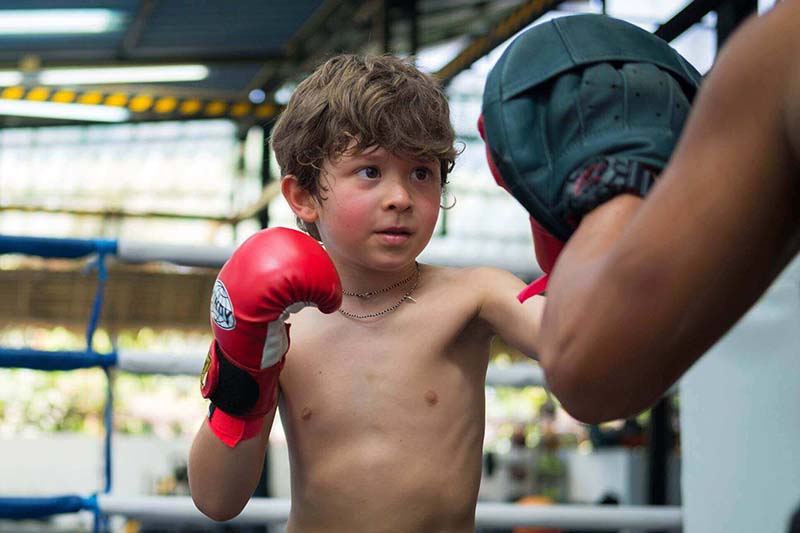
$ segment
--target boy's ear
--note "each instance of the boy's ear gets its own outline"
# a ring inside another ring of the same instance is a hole
[[[281,191],[293,212],[301,219],[306,222],[311,223],[316,222],[318,215],[317,211],[318,205],[316,199],[312,196],[310,192],[300,186],[296,176],[292,175],[286,175],[281,180]]]

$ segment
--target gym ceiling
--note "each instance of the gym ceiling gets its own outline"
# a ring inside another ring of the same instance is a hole
[[[0,11],[0,57],[0,78],[10,74],[12,81],[0,84],[0,107],[18,101],[110,106],[125,113],[125,122],[230,118],[244,125],[269,122],[280,110],[281,90],[292,86],[324,59],[337,52],[411,54],[429,46],[455,41],[460,51],[436,73],[445,83],[547,11],[587,3],[552,0],[290,0],[3,0]],[[95,33],[37,33],[36,26],[51,22],[12,22],[12,10],[74,10],[105,15],[107,27]],[[63,76],[65,70],[116,67],[161,67],[188,66],[196,72],[183,81],[141,81],[85,83],[88,75],[71,80]],[[670,41],[712,10],[718,11],[719,32],[726,31],[723,9],[733,14],[752,8],[753,0],[694,0],[656,31]],[[0,109],[0,128],[86,123],[79,119],[59,119],[16,116]]]

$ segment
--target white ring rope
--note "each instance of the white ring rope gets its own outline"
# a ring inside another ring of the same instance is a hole
[[[211,246],[168,244],[159,244],[124,240],[120,238],[117,249],[117,258],[121,261],[131,263],[139,263],[153,261],[165,261],[184,266],[217,268],[221,267],[234,251],[234,246]]]
[[[503,386],[520,388],[527,386],[545,386],[545,379],[544,374],[541,368],[538,364],[530,363],[517,363],[507,366],[499,366],[494,364],[490,364],[487,370],[486,381],[486,385],[497,386]]]
[[[136,374],[181,375],[200,375],[206,357],[205,353],[184,354],[128,351],[120,350],[117,355],[117,369]]]
[[[139,352],[120,350],[118,354],[118,361],[117,365],[120,370],[137,374],[186,375],[200,375],[206,354],[170,354],[150,352]],[[540,367],[534,363],[518,363],[507,366],[490,365],[487,372],[486,384],[492,386],[522,387],[529,386],[544,386],[544,376]]]
[[[524,505],[479,502],[476,509],[476,526],[510,527],[519,526],[561,528],[580,528],[588,531],[630,528],[649,530],[678,529],[682,527],[683,517],[681,507],[564,505]],[[155,521],[180,521],[186,523],[211,523],[211,520],[198,511],[189,497],[160,497],[156,496],[126,497],[110,495],[98,495],[99,508],[104,513],[111,515],[122,515],[132,518]],[[290,503],[289,499],[253,498],[238,517],[229,522],[243,524],[259,524],[285,522],[289,517]]]
[[[427,249],[421,254],[420,259],[428,262],[450,266],[460,266],[493,265],[513,272],[523,278],[534,278],[541,274],[533,257],[530,240],[518,240],[497,242],[473,239],[446,237],[432,240]],[[122,262],[137,263],[153,261],[164,261],[183,266],[217,268],[221,267],[235,250],[235,246],[163,244],[118,239],[116,258]]]
[[[520,505],[488,502],[478,504],[476,514],[476,525],[504,527],[524,526],[554,528],[578,528],[589,531],[632,528],[646,530],[681,529],[683,520],[682,509],[678,507],[654,506],[604,506],[582,505]]]

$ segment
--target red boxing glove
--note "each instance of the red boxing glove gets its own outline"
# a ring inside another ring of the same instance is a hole
[[[211,429],[227,445],[233,447],[240,441],[251,438],[260,432],[265,416],[277,405],[278,377],[284,363],[284,357],[289,348],[289,324],[284,323],[290,314],[308,306],[315,306],[325,313],[332,313],[340,307],[342,296],[341,283],[333,262],[319,243],[304,233],[286,228],[269,228],[261,231],[248,238],[232,255],[222,268],[214,285],[211,306],[211,324],[214,336],[201,377],[201,395],[211,400],[208,418]]]
[[[565,244],[550,233],[545,229],[531,217],[530,220],[536,257],[539,265],[545,274],[528,285],[518,296],[519,301],[523,302],[532,296],[540,294],[546,291],[550,273],[554,267],[555,263]]]
[[[487,143],[486,138],[483,115],[479,116],[477,125],[481,139],[484,141],[486,159],[490,169],[490,171],[495,180],[496,184],[510,193],[511,192],[505,182],[499,170],[495,165],[488,142]]]
[[[518,301],[523,302],[532,296],[540,294],[546,290],[549,276],[557,258],[565,244],[543,228],[534,218],[530,216],[530,221],[537,262],[545,274],[528,285],[518,296]],[[485,143],[485,154],[491,172],[497,184],[507,191],[511,193],[494,161],[486,138],[483,115],[478,119],[478,129],[481,137]]]

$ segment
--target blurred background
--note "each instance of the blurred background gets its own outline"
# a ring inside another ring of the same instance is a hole
[[[447,187],[458,202],[442,213],[436,235],[421,260],[442,265],[496,264],[531,282],[538,274],[525,210],[493,183],[476,128],[485,77],[509,40],[528,25],[579,12],[604,12],[662,35],[704,74],[711,67],[719,45],[746,14],[771,8],[771,1],[631,0],[533,1],[511,0],[297,0],[290,2],[199,0],[8,0],[0,4],[0,234],[68,238],[104,238],[166,245],[233,246],[264,226],[294,226],[294,219],[275,186],[280,175],[266,143],[274,120],[299,80],[333,52],[391,53],[414,57],[418,67],[439,77],[445,85],[461,151]],[[91,369],[62,372],[0,368],[0,496],[90,492],[103,489],[104,410],[109,379],[114,398],[114,491],[119,494],[187,494],[186,463],[188,446],[206,410],[195,376],[140,375]],[[595,503],[680,503],[680,440],[677,393],[637,418],[589,428],[572,420],[541,385],[487,386],[487,423],[481,500]],[[157,262],[133,265],[110,261],[104,306],[92,346],[100,354],[121,350],[196,356],[202,364],[209,343],[208,302],[216,270]],[[0,347],[82,351],[97,283],[97,272],[87,260],[58,260],[0,254]],[[277,419],[260,496],[288,497],[288,462],[284,437]],[[84,520],[64,516],[40,523],[0,523],[0,531],[74,531],[88,528]],[[532,363],[497,340],[494,346],[493,369],[512,369]],[[146,523],[120,522],[119,531],[148,530]]]

